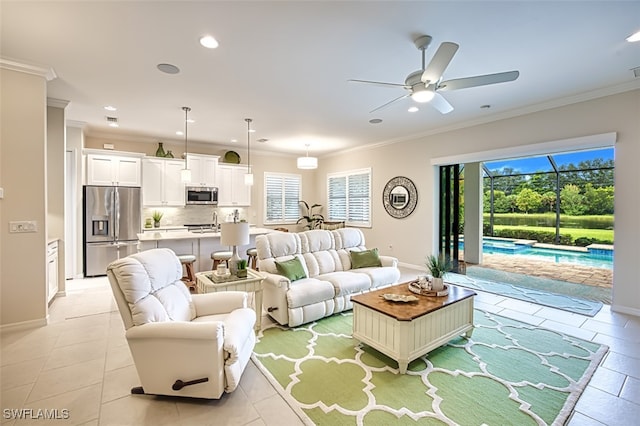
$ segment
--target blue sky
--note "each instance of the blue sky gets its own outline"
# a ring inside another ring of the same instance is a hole
[[[540,157],[532,157],[504,160],[484,163],[489,170],[502,170],[505,168],[511,168],[520,173],[530,173],[538,171],[554,171],[545,155]],[[572,163],[576,165],[582,161],[589,160],[593,160],[599,158],[605,160],[614,160],[614,147],[602,149],[585,151],[580,151],[571,153],[555,154],[552,156],[559,167],[563,165]]]

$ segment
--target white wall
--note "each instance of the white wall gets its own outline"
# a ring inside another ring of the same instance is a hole
[[[637,281],[640,274],[640,223],[637,219],[640,206],[638,167],[640,159],[640,89],[628,92],[479,125],[418,138],[404,142],[352,151],[333,156],[321,158],[317,175],[316,198],[326,206],[326,173],[372,167],[373,190],[372,229],[364,229],[368,247],[378,247],[382,253],[396,256],[404,263],[423,266],[424,259],[434,248],[437,212],[434,208],[437,198],[436,164],[458,159],[463,162],[486,160],[482,153],[521,150],[524,154],[528,147],[547,142],[576,138],[576,144],[580,143],[581,137],[616,132],[615,167],[616,190],[615,199],[615,253],[613,310],[640,315],[640,286]],[[387,215],[382,205],[381,196],[384,186],[389,179],[399,175],[412,179],[418,188],[418,204],[413,214],[406,219],[394,219]],[[552,143],[544,145],[549,149],[554,149]],[[572,143],[563,143],[563,149]]]
[[[47,227],[46,204],[46,79],[40,75],[0,68],[0,96],[2,117],[0,155],[0,184],[4,189],[4,199],[0,200],[0,326],[13,325],[44,325],[46,321],[46,274],[47,270],[46,253]],[[37,233],[9,233],[9,221],[36,220],[38,227]]]

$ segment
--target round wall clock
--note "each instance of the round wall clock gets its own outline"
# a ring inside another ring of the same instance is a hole
[[[404,218],[410,215],[414,210],[417,204],[417,190],[415,185],[408,177],[398,176],[389,180],[383,191],[382,199],[384,207],[388,214],[395,218]]]

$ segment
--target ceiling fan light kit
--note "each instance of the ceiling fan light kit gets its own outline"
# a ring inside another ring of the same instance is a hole
[[[348,80],[352,82],[389,86],[402,87],[409,93],[396,98],[370,111],[370,113],[377,111],[405,98],[410,97],[415,101],[421,103],[428,103],[441,113],[446,114],[453,111],[453,106],[438,92],[455,90],[513,81],[519,77],[519,71],[511,71],[456,79],[443,81],[443,74],[459,48],[458,44],[451,42],[445,42],[441,43],[428,65],[425,64],[425,51],[431,42],[432,36],[423,35],[416,38],[414,42],[417,49],[421,51],[422,61],[422,69],[411,73],[405,80],[404,84],[364,80]]]

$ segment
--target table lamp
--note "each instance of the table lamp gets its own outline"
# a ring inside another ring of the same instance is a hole
[[[232,223],[225,223],[221,224],[221,245],[226,246],[233,246],[233,252],[232,256],[229,260],[229,268],[232,275],[237,275],[237,262],[241,260],[240,256],[238,254],[238,246],[248,245],[250,241],[249,236],[249,222],[234,222]]]

